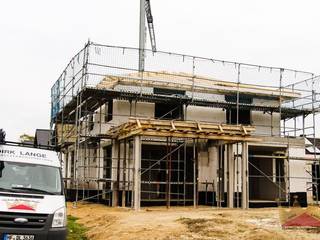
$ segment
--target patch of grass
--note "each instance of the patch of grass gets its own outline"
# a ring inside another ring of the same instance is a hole
[[[72,216],[68,216],[68,235],[67,240],[88,240],[85,235],[86,229],[84,226],[76,222],[78,219]]]

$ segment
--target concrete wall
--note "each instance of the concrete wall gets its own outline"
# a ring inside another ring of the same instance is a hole
[[[137,117],[154,118],[154,103],[145,103],[139,102],[137,103],[133,102],[130,105],[129,101],[115,100],[113,102],[113,110],[112,114],[113,116],[111,121],[105,123],[105,116],[106,114],[105,109],[105,105],[102,105],[99,109],[95,111],[94,116],[94,126],[92,131],[88,130],[89,122],[88,124],[89,119],[84,120],[82,129],[82,133],[92,134],[93,135],[107,132],[112,126],[117,126],[123,123],[127,122],[129,117]]]
[[[259,111],[252,111],[251,114],[251,119],[252,125],[256,127],[256,131],[255,132],[256,135],[275,136],[279,136],[280,130],[280,114],[278,113],[274,113],[271,115],[270,113],[266,113]]]
[[[204,107],[196,106],[188,106],[187,109],[187,113],[186,120],[190,120],[207,122],[222,123],[226,123],[226,111],[224,111],[221,109]]]
[[[200,191],[204,191],[206,190],[206,186],[205,182],[211,183],[216,182],[216,172],[217,168],[216,163],[218,163],[218,155],[217,148],[215,147],[208,148],[208,145],[209,144],[205,143],[200,147],[200,151],[198,151],[198,177],[199,185],[198,190]],[[213,189],[211,184],[209,184],[207,189],[208,191],[212,191]]]
[[[293,192],[306,192],[307,188],[307,182],[312,182],[312,177],[307,173],[306,169],[308,168],[307,165],[307,161],[295,160],[290,160],[289,165],[289,174],[291,178],[290,181],[290,191]],[[305,149],[289,147],[289,152],[290,156],[295,157],[305,157]]]
[[[154,103],[132,102],[130,105],[129,101],[119,100],[113,100],[113,119],[109,122],[105,122],[104,118],[105,112],[105,105],[101,106],[94,115],[94,127],[92,131],[86,130],[84,129],[88,127],[88,123],[83,125],[83,133],[90,134],[95,134],[107,132],[110,127],[119,125],[127,121],[130,116],[135,117],[141,117],[154,118],[155,105]],[[276,136],[279,135],[280,118],[279,113],[274,113],[272,114],[259,111],[251,111],[251,119],[252,125],[256,127],[256,135]],[[222,109],[197,106],[188,106],[186,113],[186,120],[191,120],[208,122],[219,123],[226,123],[226,111]],[[254,103],[262,105],[276,105],[277,101],[257,99],[253,99]]]
[[[129,102],[128,101],[114,100],[113,111],[113,118],[111,122],[116,125],[117,124],[121,123],[126,122],[129,116],[130,116],[130,111],[132,117],[154,117],[154,105],[153,103],[149,103],[137,102],[139,103],[132,102],[131,107]]]

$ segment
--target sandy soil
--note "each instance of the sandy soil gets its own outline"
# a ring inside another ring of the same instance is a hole
[[[279,218],[279,209],[263,209],[237,210],[200,207],[198,209],[178,207],[174,207],[168,210],[160,207],[149,208],[145,208],[138,212],[128,209],[107,207],[103,205],[91,204],[78,204],[77,208],[73,208],[70,203],[68,206],[68,214],[79,218],[79,223],[83,224],[89,229],[87,233],[88,239],[92,240],[127,239],[186,239],[199,239],[203,240],[210,239],[250,239],[254,240],[275,239],[320,239],[320,231],[314,230],[283,230],[280,225]]]

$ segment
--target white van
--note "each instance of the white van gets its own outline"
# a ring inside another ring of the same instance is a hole
[[[60,162],[56,152],[42,149],[4,144],[0,144],[0,240],[62,240],[66,239],[67,232],[66,227],[66,204],[64,195]]]

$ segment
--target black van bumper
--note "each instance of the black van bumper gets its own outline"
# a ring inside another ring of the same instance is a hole
[[[21,235],[33,235],[35,240],[66,240],[67,234],[67,227],[55,228],[51,227],[53,219],[53,214],[33,214],[5,212],[0,212],[0,222],[2,223],[2,227],[0,223],[0,240],[7,240],[4,238],[6,234]],[[25,224],[14,223],[13,219],[18,218],[22,218],[20,217],[33,220]],[[4,223],[3,220],[7,220]]]
[[[0,240],[5,240],[5,238],[4,238],[6,234],[27,235],[34,235],[34,240],[65,240],[67,235],[67,229],[65,228],[52,228],[48,230],[46,229],[42,230],[18,229],[9,229],[11,228],[6,229],[0,228]]]

